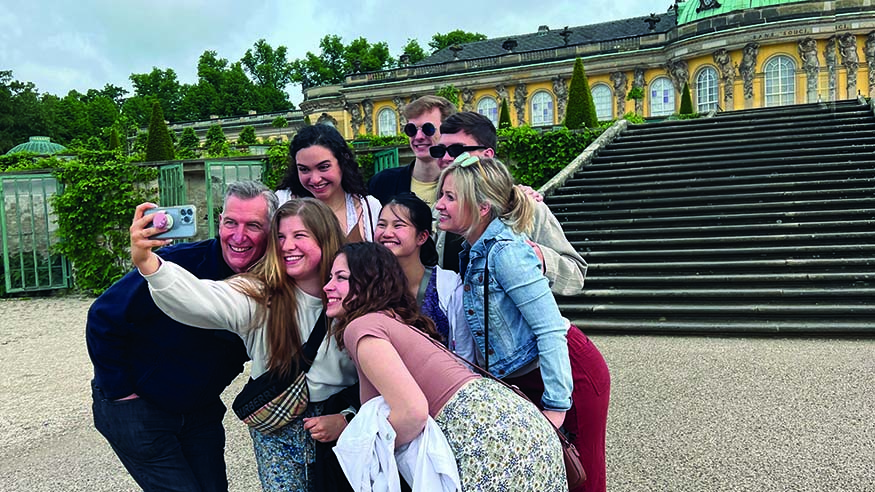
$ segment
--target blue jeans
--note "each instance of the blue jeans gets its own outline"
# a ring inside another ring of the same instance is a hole
[[[93,411],[95,427],[108,441],[132,477],[145,492],[160,491],[187,492],[226,492],[228,488],[224,457],[225,434],[222,424],[225,408],[220,399],[196,411],[184,414],[167,412],[140,398],[121,401],[107,400],[100,389],[92,381]]]

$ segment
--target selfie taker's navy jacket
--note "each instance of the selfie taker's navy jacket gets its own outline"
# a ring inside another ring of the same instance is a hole
[[[108,401],[123,398],[133,393],[167,411],[185,413],[215,402],[223,390],[242,370],[243,364],[248,358],[243,342],[236,334],[223,330],[205,330],[181,324],[166,316],[152,301],[147,283],[135,269],[115,283],[94,302],[88,313],[86,335],[88,351],[94,366],[95,383]],[[222,280],[234,274],[222,257],[219,240],[212,240],[171,246],[157,251],[161,257],[178,264],[201,279]]]

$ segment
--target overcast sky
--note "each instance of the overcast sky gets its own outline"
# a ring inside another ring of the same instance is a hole
[[[549,2],[533,0],[405,0],[314,1],[310,0],[78,0],[0,0],[0,70],[13,70],[13,79],[33,82],[39,91],[64,96],[71,88],[83,92],[91,88],[99,89],[108,83],[131,90],[129,74],[148,73],[154,67],[174,69],[181,83],[196,83],[196,61],[205,50],[215,50],[221,58],[236,62],[261,37],[274,47],[286,45],[290,61],[302,57],[309,51],[319,54],[319,41],[325,34],[338,34],[346,44],[361,35],[371,42],[387,41],[392,56],[397,56],[409,38],[417,39],[425,50],[432,35],[459,29],[486,34],[489,38],[534,32],[541,24],[557,29],[664,12],[673,0],[554,0]],[[292,102],[296,104],[302,99],[298,89],[289,87]]]

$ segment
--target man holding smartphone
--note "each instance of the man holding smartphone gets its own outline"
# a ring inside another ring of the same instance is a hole
[[[88,312],[85,341],[96,373],[92,382],[94,425],[108,441],[130,474],[144,491],[227,491],[228,486],[224,457],[225,436],[222,421],[226,409],[220,398],[222,391],[241,371],[248,357],[240,337],[222,330],[202,330],[173,321],[155,306],[143,277],[134,269],[96,299]],[[229,184],[225,195],[217,239],[170,246],[157,251],[161,257],[179,264],[200,278],[218,280],[246,271],[263,256],[270,228],[270,219],[277,207],[276,195],[261,183],[245,181]]]

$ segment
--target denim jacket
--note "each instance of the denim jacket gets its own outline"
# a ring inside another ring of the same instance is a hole
[[[463,283],[463,303],[467,321],[481,354],[485,353],[483,286],[487,253],[489,274],[489,371],[502,378],[538,359],[545,388],[542,401],[545,408],[551,410],[568,410],[571,406],[572,377],[566,336],[569,325],[560,313],[547,281],[541,270],[541,263],[522,235],[516,234],[499,219],[494,219],[473,246],[466,245],[460,255]]]

